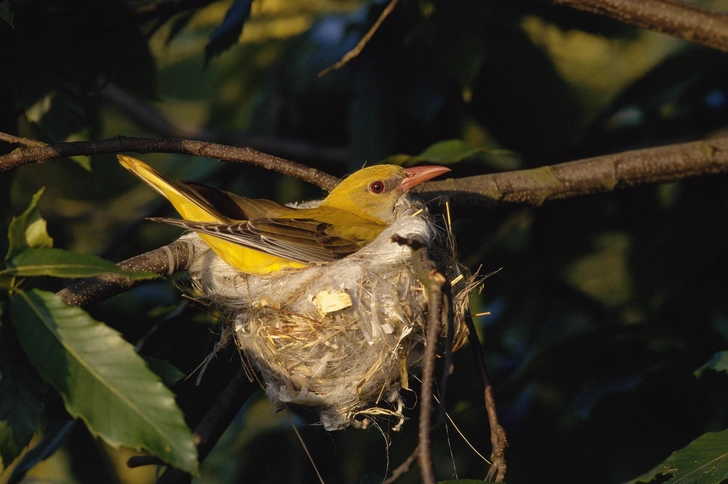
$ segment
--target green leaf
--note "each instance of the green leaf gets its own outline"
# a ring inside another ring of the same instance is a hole
[[[696,377],[700,377],[705,370],[724,371],[724,372],[728,371],[728,350],[724,350],[715,353],[708,362],[707,362],[695,371],[694,373]]]
[[[0,339],[0,456],[3,466],[7,467],[29,443],[34,433],[38,429],[45,396],[45,385],[38,375],[30,365],[22,351],[11,327],[4,327]]]
[[[19,252],[29,247],[36,248],[41,248],[52,247],[53,243],[53,239],[48,235],[46,228],[46,221],[41,218],[37,204],[44,191],[42,187],[39,191],[34,194],[28,207],[24,212],[17,217],[13,217],[10,223],[8,232],[9,240],[9,248],[4,260],[7,260]]]
[[[145,356],[144,358],[150,370],[154,372],[163,382],[168,387],[173,385],[179,381],[185,378],[186,375],[168,361],[156,358],[148,357]]]
[[[4,21],[12,27],[14,28],[12,12],[10,8],[9,1],[7,0],[2,0],[0,3],[0,20]]]
[[[419,156],[434,162],[443,163],[454,163],[466,158],[470,157],[484,150],[476,150],[465,141],[457,139],[451,139],[438,142],[430,146],[422,152]]]
[[[92,255],[81,254],[73,252],[50,248],[40,249],[28,248],[17,254],[9,261],[5,270],[0,271],[0,275],[25,277],[44,276],[71,278],[93,277],[105,274],[114,274],[126,276],[135,279],[146,279],[160,277],[155,274],[138,271],[127,271],[120,268],[111,262]]]
[[[662,464],[658,464],[658,465],[651,469],[645,473],[629,481],[626,481],[622,484],[646,484],[654,480],[658,476],[662,475],[664,473],[665,469]]]
[[[666,474],[672,474],[673,478],[668,482],[676,484],[688,484],[692,483],[711,484],[718,484],[728,478],[728,429],[718,432],[707,432],[684,448],[673,453],[665,462]]]
[[[11,314],[21,345],[41,376],[61,394],[69,414],[84,421],[90,432],[114,447],[125,446],[135,449],[144,449],[175,467],[194,474],[198,472],[197,456],[192,435],[186,425],[172,393],[147,366],[131,345],[115,331],[90,317],[85,311],[67,304],[53,293],[34,290],[27,292],[19,292],[11,300]]]
[[[625,484],[648,482],[659,475],[673,475],[667,482],[674,484],[719,484],[728,478],[728,430],[716,432],[707,432],[682,449],[674,452],[661,464],[639,477]]]

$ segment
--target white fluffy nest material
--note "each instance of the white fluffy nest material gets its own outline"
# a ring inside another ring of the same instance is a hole
[[[194,288],[204,300],[222,313],[223,341],[232,335],[245,357],[259,369],[269,399],[279,407],[292,403],[316,408],[326,430],[342,429],[350,425],[365,427],[377,416],[390,416],[397,420],[395,431],[403,423],[401,389],[407,386],[407,374],[420,360],[425,340],[427,294],[412,268],[410,248],[390,241],[393,234],[408,237],[418,235],[428,242],[446,268],[445,276],[451,279],[461,274],[447,238],[437,231],[425,207],[402,196],[397,220],[373,242],[358,252],[338,261],[305,269],[282,271],[265,277],[241,273],[224,262],[195,234],[184,235],[188,242],[195,244],[197,257],[189,270]],[[463,320],[472,279],[455,284],[455,342],[462,343],[467,334]]]

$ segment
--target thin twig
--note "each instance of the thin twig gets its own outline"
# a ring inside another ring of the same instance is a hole
[[[331,71],[342,67],[355,57],[359,55],[366,45],[371,39],[383,22],[392,12],[399,0],[390,0],[390,3],[387,5],[373,25],[362,38],[357,45],[343,56],[342,59],[333,65],[325,69],[318,74],[319,78]]]
[[[465,318],[469,333],[469,339],[474,359],[477,372],[484,389],[484,400],[490,428],[490,434],[492,448],[491,457],[491,464],[485,480],[491,480],[494,476],[496,482],[502,482],[505,478],[506,471],[505,450],[508,444],[505,431],[498,421],[492,386],[485,363],[483,348],[478,337],[470,315],[466,314]]]
[[[610,17],[624,23],[659,32],[668,34],[686,41],[728,52],[728,14],[700,6],[693,3],[681,0],[545,0],[553,4],[567,6],[584,11]]]
[[[447,281],[441,286],[442,298],[442,310],[441,321],[446,321],[446,337],[443,352],[443,366],[438,389],[440,394],[441,403],[439,407],[438,416],[436,421],[434,427],[438,428],[444,422],[446,413],[446,408],[444,404],[447,392],[447,381],[454,371],[453,361],[452,357],[454,340],[454,318],[451,288],[449,281]]]
[[[419,453],[419,446],[416,446],[415,448],[408,458],[394,470],[389,478],[382,482],[382,484],[392,484],[400,477],[409,471],[412,464],[417,460]]]
[[[248,148],[241,148],[196,140],[127,137],[118,136],[113,138],[102,140],[47,144],[23,147],[14,150],[8,154],[0,156],[0,173],[30,163],[39,163],[47,160],[79,155],[90,155],[128,151],[143,153],[182,153],[241,163],[247,163],[295,177],[318,186],[329,191],[338,184],[340,180],[319,170]]]

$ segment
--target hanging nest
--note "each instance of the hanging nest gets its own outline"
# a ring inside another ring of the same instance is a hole
[[[344,259],[304,269],[282,271],[264,276],[241,273],[224,262],[194,233],[183,236],[196,246],[196,257],[189,270],[195,292],[222,315],[222,341],[233,339],[246,358],[259,370],[268,398],[278,406],[297,404],[318,409],[322,425],[328,430],[338,430],[348,426],[365,427],[377,416],[395,417],[397,431],[404,420],[400,390],[407,387],[408,372],[417,367],[424,348],[428,297],[412,266],[412,249],[389,240],[395,234],[405,237],[419,236],[429,244],[431,254],[448,280],[454,281],[454,347],[461,346],[468,336],[463,319],[473,278],[463,273],[455,260],[451,238],[436,228],[423,204],[403,197],[396,208],[397,220],[369,245]]]

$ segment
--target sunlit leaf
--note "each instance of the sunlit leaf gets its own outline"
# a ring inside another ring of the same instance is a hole
[[[92,277],[107,274],[114,274],[123,275],[135,279],[146,279],[158,277],[157,275],[145,272],[123,270],[111,262],[92,255],[83,254],[51,248],[41,249],[28,248],[22,251],[9,260],[6,269],[0,271],[0,275],[25,277],[44,276],[71,278]]]
[[[69,414],[84,421],[92,433],[114,447],[125,446],[135,449],[143,449],[182,470],[197,473],[196,451],[191,433],[187,427],[171,392],[147,366],[131,345],[115,331],[94,320],[82,309],[67,305],[60,297],[48,292],[35,290],[27,292],[19,292],[11,301],[11,316],[23,349],[42,377],[62,395]]]
[[[9,247],[5,258],[6,260],[24,249],[29,247],[36,248],[41,248],[52,247],[53,243],[53,239],[48,235],[46,228],[46,222],[41,216],[37,204],[45,189],[41,189],[34,194],[28,207],[25,211],[18,216],[13,218],[10,223],[8,232],[9,242]]]

